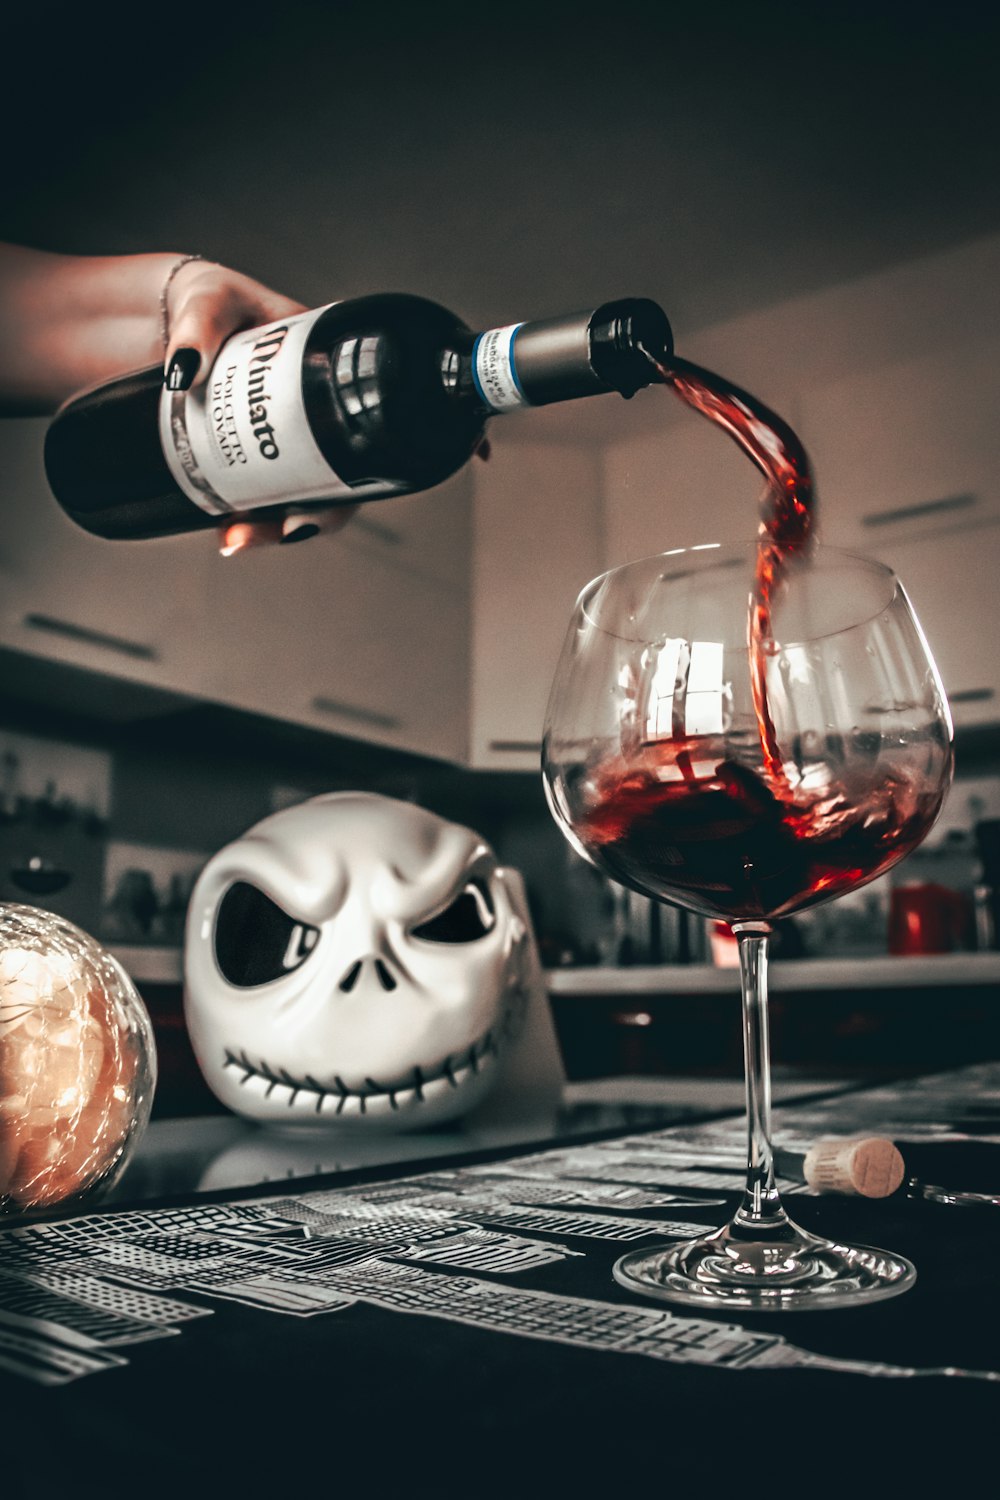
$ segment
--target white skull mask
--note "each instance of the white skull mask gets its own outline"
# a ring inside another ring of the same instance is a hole
[[[205,1079],[221,1101],[238,1113],[281,1124],[381,1123],[391,1129],[418,1128],[462,1114],[483,1099],[524,1010],[525,946],[533,942],[491,849],[475,833],[408,804],[369,793],[327,794],[267,818],[211,859],[195,886],[188,915],[185,961],[185,1010],[194,1049]]]

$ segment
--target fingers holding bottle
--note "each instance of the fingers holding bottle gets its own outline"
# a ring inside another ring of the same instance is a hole
[[[170,269],[162,291],[161,310],[164,351],[164,384],[168,390],[179,392],[193,389],[204,382],[227,338],[244,329],[258,327],[305,310],[303,305],[275,292],[244,274],[194,255],[180,257]],[[325,530],[338,530],[354,512],[350,508],[344,513],[332,512],[329,521],[326,513],[291,512],[282,518],[255,519],[250,513],[239,514],[218,529],[219,549],[223,557],[261,546],[271,546],[306,538]]]
[[[251,513],[243,513],[218,529],[220,555],[227,557],[260,546],[285,545],[306,540],[319,535],[332,535],[343,529],[357,512],[358,505],[337,505],[324,510],[290,509],[279,519],[254,520]]]
[[[234,333],[304,311],[304,305],[275,292],[244,274],[195,256],[186,256],[175,262],[164,285],[161,310],[164,347],[164,380],[168,389],[181,392],[203,383],[225,341]]]

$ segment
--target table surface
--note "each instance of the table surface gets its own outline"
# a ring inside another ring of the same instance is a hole
[[[563,1084],[560,1104],[528,1114],[518,1113],[483,1123],[470,1116],[430,1131],[393,1132],[383,1129],[274,1130],[229,1114],[152,1121],[120,1182],[105,1201],[119,1204],[172,1195],[240,1187],[509,1147],[527,1146],[599,1132],[666,1125],[743,1108],[744,1084],[740,1078],[612,1077]],[[774,1100],[799,1099],[851,1088],[849,1080],[819,1077],[776,1069],[773,1084]]]
[[[263,1185],[223,1121],[191,1122],[186,1141],[171,1121],[149,1138],[146,1179],[133,1177],[133,1198],[86,1214],[6,1224],[0,1235],[0,1393],[7,1435],[4,1495],[95,1494],[125,1475],[137,1493],[258,1493],[332,1485],[372,1494],[595,1496],[611,1486],[643,1494],[682,1482],[734,1484],[780,1459],[796,1483],[822,1450],[827,1473],[858,1489],[857,1445],[867,1443],[864,1477],[926,1484],[935,1456],[961,1463],[1000,1416],[1000,1300],[996,1287],[1000,1208],[952,1208],[903,1195],[880,1201],[817,1196],[788,1183],[790,1211],[804,1227],[843,1241],[889,1246],[917,1264],[918,1284],[903,1296],[854,1310],[718,1317],[644,1300],[615,1283],[611,1266],[628,1249],[686,1236],[723,1222],[738,1201],[744,1126],[733,1094],[617,1103],[606,1095],[568,1101],[569,1133],[535,1141],[464,1142],[463,1151],[408,1159],[364,1152],[312,1177],[304,1157]],[[952,1150],[1000,1142],[1000,1063],[850,1092],[804,1088],[775,1109],[776,1142],[793,1151],[826,1134],[881,1133],[903,1142],[952,1141]],[[186,1155],[189,1186],[170,1197],[148,1198],[162,1184],[150,1162]],[[672,1123],[586,1117],[585,1110],[673,1110]],[[197,1166],[190,1136],[216,1129]]]

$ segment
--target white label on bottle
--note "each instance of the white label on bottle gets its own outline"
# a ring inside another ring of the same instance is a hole
[[[191,392],[164,392],[160,403],[160,435],[166,459],[178,487],[202,509],[218,515],[298,501],[357,498],[372,486],[351,487],[336,476],[318,447],[306,416],[302,388],[303,353],[309,335],[324,307],[234,335],[223,345],[206,382]],[[381,485],[380,494],[394,487]]]
[[[476,339],[473,355],[473,371],[476,388],[482,400],[494,410],[503,411],[530,404],[521,389],[517,376],[514,355],[514,342],[518,330],[524,324],[517,324],[484,332]]]

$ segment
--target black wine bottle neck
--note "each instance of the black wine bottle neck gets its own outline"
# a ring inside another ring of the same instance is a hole
[[[471,357],[473,381],[483,406],[492,413],[524,406],[534,406],[616,391],[627,398],[660,378],[654,362],[667,363],[673,351],[669,321],[656,303],[645,299],[620,299],[590,311],[489,330],[476,338]]]

